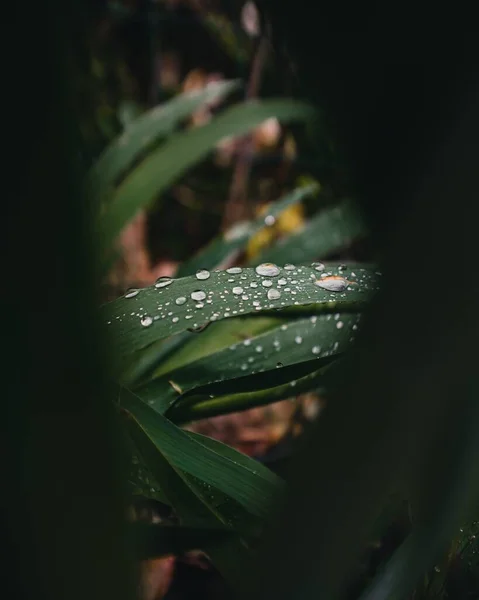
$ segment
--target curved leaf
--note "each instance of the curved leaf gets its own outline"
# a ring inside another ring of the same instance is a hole
[[[107,195],[134,164],[154,143],[171,134],[182,121],[205,104],[220,100],[240,86],[238,81],[213,82],[203,90],[180,94],[171,100],[154,108],[143,114],[130,123],[122,135],[115,139],[104,151],[90,171],[87,180],[87,185],[93,197],[101,199]]]
[[[360,212],[353,202],[348,200],[323,210],[306,222],[302,229],[277,242],[271,247],[266,249],[255,259],[254,263],[266,261],[280,262],[287,261],[300,263],[323,258],[349,246],[355,241],[368,235],[368,229]]]
[[[340,361],[336,360],[329,364],[322,365],[320,369],[306,374],[298,372],[304,363],[288,368],[290,372],[289,381],[273,387],[267,387],[261,390],[256,384],[251,391],[243,392],[236,390],[229,394],[214,396],[210,398],[191,399],[187,402],[180,402],[172,406],[168,413],[168,418],[179,424],[245,410],[252,408],[269,404],[305,393],[325,388],[329,391],[331,384],[338,381],[338,376],[341,372],[338,368]]]
[[[232,107],[205,125],[175,134],[164,144],[149,155],[121,184],[116,190],[114,197],[99,221],[97,231],[103,249],[110,248],[116,237],[131,218],[136,214],[139,209],[148,205],[162,192],[175,182],[184,172],[202,159],[225,137],[243,135],[270,117],[275,117],[284,122],[311,119],[315,111],[306,104],[291,100],[270,100],[262,102],[254,100]]]
[[[182,524],[189,527],[220,528],[231,533],[225,537],[202,539],[201,549],[205,550],[227,581],[237,585],[242,568],[249,568],[248,540],[258,536],[262,521],[268,518],[274,505],[281,498],[284,487],[282,481],[265,467],[253,460],[220,443],[202,436],[183,431],[156,413],[133,394],[123,389],[121,404],[126,409],[128,429],[133,441],[147,467],[161,487],[161,492],[173,507]]]
[[[262,311],[276,311],[288,309],[290,313],[309,305],[312,312],[335,312],[356,311],[365,305],[371,294],[377,290],[377,275],[372,271],[353,264],[346,272],[339,266],[331,266],[319,272],[313,267],[298,267],[278,270],[278,276],[272,277],[260,275],[255,269],[244,269],[239,273],[224,271],[212,272],[207,280],[199,280],[194,276],[175,280],[163,287],[144,288],[134,295],[130,294],[103,306],[102,317],[109,327],[112,341],[120,356],[125,356],[156,341],[192,328],[203,327],[213,321],[250,314],[258,314]],[[341,278],[333,281],[343,283],[345,287],[339,291],[331,291],[315,285],[315,281],[332,282],[331,277]],[[275,290],[275,296],[271,296],[271,290]],[[164,285],[164,281],[155,285]]]
[[[347,350],[354,340],[360,316],[356,314],[343,314],[338,313],[316,316],[286,322],[252,338],[248,337],[243,341],[235,343],[225,349],[204,355],[169,372],[161,365],[162,375],[138,389],[136,393],[162,414],[175,402],[181,404],[183,396],[210,384],[234,380],[238,393],[240,384],[237,380],[261,372],[270,371],[275,384],[279,384],[281,378],[286,375],[284,367],[337,355]],[[299,376],[292,372],[291,379],[295,379]],[[312,366],[309,370],[314,370],[319,367]]]
[[[251,237],[265,227],[265,215],[262,215],[253,221],[239,223],[232,227],[229,231],[215,239],[207,246],[188,261],[184,262],[179,268],[176,276],[181,277],[193,274],[199,269],[204,268],[214,268],[220,266],[222,262],[233,254],[243,249]],[[308,185],[297,189],[280,199],[272,205],[267,215],[274,222],[275,218],[288,207],[301,201],[308,196],[314,193],[318,189],[318,185]]]
[[[133,419],[128,420],[130,432],[135,443],[143,455],[144,451],[144,437],[158,450],[167,462],[177,473],[190,475],[199,479],[206,487],[211,486],[235,500],[251,514],[261,518],[266,518],[271,508],[271,502],[283,489],[283,482],[266,468],[260,469],[254,460],[244,456],[230,448],[223,452],[224,445],[219,442],[212,444],[204,441],[204,436],[194,436],[183,431],[149,407],[135,395],[123,390],[121,397],[121,406],[131,414]],[[169,498],[169,491],[165,488],[165,495]],[[145,463],[150,467],[148,459]],[[158,478],[161,486],[162,481]]]

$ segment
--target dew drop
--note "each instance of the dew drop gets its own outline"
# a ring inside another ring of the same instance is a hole
[[[194,333],[199,333],[203,331],[209,326],[210,322],[208,322],[205,324],[197,326],[193,326],[192,328],[188,328],[187,331]]]
[[[245,339],[243,343],[244,346],[249,346],[251,344],[251,340],[249,339]]]
[[[153,321],[152,317],[148,316],[145,316],[141,318],[140,322],[143,327],[148,327],[152,325]]]
[[[273,277],[279,275],[280,271],[279,267],[273,263],[262,263],[255,268],[256,273],[262,276],[266,276]]]
[[[205,280],[209,278],[210,277],[210,273],[208,270],[204,269],[201,269],[196,272],[196,278],[199,280]]]
[[[130,289],[125,293],[124,298],[128,299],[137,296],[140,290],[138,289]]]
[[[323,289],[333,292],[339,292],[344,291],[347,287],[349,282],[345,278],[338,276],[330,276],[314,281],[315,285]]]
[[[276,220],[276,218],[272,215],[267,215],[264,220],[265,225],[268,226],[272,226],[275,224]]]
[[[322,263],[312,263],[312,265],[316,271],[324,271],[325,267],[326,266]]]
[[[191,298],[196,301],[201,301],[205,299],[206,298],[206,294],[205,292],[200,290],[197,290],[191,293]]]
[[[339,329],[343,328],[344,324],[342,321],[338,321],[336,324],[337,329]]]
[[[301,344],[303,340],[301,336],[300,337],[299,335],[295,337],[295,343],[297,344]]]
[[[182,297],[178,297],[175,301],[175,304],[179,306],[180,306],[186,303],[187,299],[186,297],[180,296]]]
[[[292,271],[296,269],[295,265],[287,263],[287,264],[284,265],[284,270],[288,271]]]
[[[317,316],[312,316],[310,319],[311,323],[314,324],[317,322]]]
[[[281,294],[279,290],[275,289],[269,289],[267,293],[267,296],[269,300],[276,300],[280,298],[281,296]]]
[[[255,350],[257,351],[255,352],[261,353],[263,351],[263,347],[261,345],[257,345],[259,346],[256,346]]]
[[[173,317],[172,321],[173,323],[177,323],[179,321],[179,317]]]
[[[283,363],[279,362],[276,364],[276,368],[280,368],[284,366]]]
[[[312,353],[316,355],[320,353],[321,349],[321,347],[319,346],[313,346],[312,351]]]
[[[271,287],[272,285],[272,281],[270,280],[262,280],[261,284],[262,284],[263,287]]]
[[[242,295],[244,291],[242,287],[238,286],[232,289],[233,294],[238,295]]]
[[[251,282],[250,285],[251,288],[257,288],[258,286],[257,282]]]
[[[173,279],[170,277],[163,276],[165,277],[162,277],[158,278],[155,284],[155,288],[161,288],[165,287],[169,285],[173,282]]]
[[[226,273],[231,274],[238,274],[242,272],[242,268],[240,267],[231,267],[227,269],[226,268]]]

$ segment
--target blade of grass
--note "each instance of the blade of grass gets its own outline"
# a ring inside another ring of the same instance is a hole
[[[237,136],[246,133],[270,117],[275,117],[284,122],[309,120],[314,116],[314,110],[306,104],[291,100],[270,100],[262,102],[257,101],[240,104],[225,111],[206,125],[175,134],[164,144],[149,155],[122,183],[115,191],[114,196],[99,220],[97,230],[100,245],[105,250],[109,250],[117,236],[126,224],[132,219],[139,209],[147,206],[182,175],[186,170],[205,158],[220,140],[229,136]]]

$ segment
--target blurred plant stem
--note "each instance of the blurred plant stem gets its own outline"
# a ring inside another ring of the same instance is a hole
[[[233,173],[229,196],[228,200],[225,206],[222,225],[224,231],[230,228],[235,223],[252,217],[252,208],[249,203],[248,192],[252,160],[254,153],[254,146],[252,133],[243,138],[239,150],[236,164]],[[270,43],[268,35],[262,35],[258,43],[257,49],[253,58],[246,95],[246,99],[250,100],[257,97],[259,93],[263,71],[270,49]]]

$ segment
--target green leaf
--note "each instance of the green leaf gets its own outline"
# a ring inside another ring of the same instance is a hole
[[[114,197],[99,221],[97,231],[103,249],[109,249],[118,234],[139,209],[148,205],[162,192],[170,186],[187,170],[206,157],[216,144],[226,137],[243,135],[270,117],[275,117],[284,122],[311,119],[314,114],[313,108],[303,103],[291,100],[270,100],[262,102],[255,100],[235,106],[225,111],[206,125],[175,134],[164,144],[150,154],[121,184],[117,189]]]
[[[179,424],[245,410],[255,407],[262,406],[315,390],[329,390],[332,385],[339,380],[338,373],[338,368],[340,361],[337,360],[329,364],[324,365],[319,369],[305,375],[297,372],[304,370],[305,363],[287,368],[290,373],[288,382],[262,389],[257,385],[251,385],[251,391],[243,392],[236,389],[228,395],[219,395],[213,398],[199,399],[191,399],[187,402],[180,402],[174,405],[168,413],[168,418]],[[311,365],[311,361],[307,364]]]
[[[325,257],[347,247],[357,240],[364,237],[369,233],[362,216],[354,203],[349,200],[321,211],[307,222],[302,229],[277,242],[271,247],[264,250],[259,256],[254,259],[254,264],[265,261],[278,262],[288,261],[298,263],[305,262]]]
[[[252,338],[273,328],[284,321],[284,319],[268,317],[250,317],[252,318],[230,319],[212,323],[200,335],[189,332],[189,341],[159,364],[158,368],[154,371],[153,378],[158,378],[183,366],[187,365],[225,349],[238,342],[248,338]],[[174,335],[173,340],[179,337]]]
[[[162,375],[138,389],[136,393],[162,414],[175,402],[181,404],[185,394],[189,394],[209,384],[217,384],[235,380],[234,386],[239,393],[241,384],[248,375],[271,371],[274,388],[286,374],[285,367],[297,364],[339,355],[347,350],[353,342],[358,325],[359,315],[335,313],[294,320],[280,324],[275,320],[276,326],[261,334],[235,343],[224,349],[204,355],[170,371],[166,371],[162,364],[160,368]],[[299,377],[295,372],[291,372],[288,382]],[[320,364],[310,366],[308,371],[316,370]],[[224,385],[217,390],[216,395],[225,390]],[[241,324],[237,323],[235,327],[242,329]]]
[[[219,266],[229,257],[242,250],[246,245],[252,236],[265,227],[265,216],[262,215],[253,221],[239,223],[213,241],[190,260],[183,263],[179,268],[177,273],[177,277],[181,277],[193,274],[199,269],[204,268],[214,268]],[[318,189],[318,185],[308,185],[297,189],[282,198],[273,204],[268,212],[268,216],[275,218],[290,206],[302,201],[303,199],[312,194]]]
[[[129,387],[133,386],[151,373],[159,363],[164,364],[168,364],[170,356],[173,355],[173,359],[181,352],[181,348],[192,339],[197,337],[189,332],[183,332],[176,336],[154,342],[142,350],[135,353],[121,374],[119,381],[122,385]]]
[[[224,539],[203,539],[201,549],[205,550],[225,578],[234,584],[238,582],[240,567],[248,568],[249,558],[247,540],[251,533],[249,523],[257,523],[258,519],[266,519],[271,513],[272,506],[277,502],[283,489],[282,481],[263,466],[216,441],[183,431],[156,413],[134,395],[124,390],[122,396],[122,405],[128,412],[127,424],[129,432],[145,463],[155,476],[169,501],[184,526],[227,529],[232,533]]]
[[[132,537],[137,550],[136,554],[139,561],[169,555],[180,555],[188,551],[205,548],[215,542],[226,542],[235,535],[226,529],[209,527],[189,527],[155,524],[133,523],[132,528]]]
[[[87,181],[87,185],[93,196],[98,199],[104,199],[114,188],[119,181],[145,153],[153,144],[170,135],[181,122],[206,103],[219,100],[239,87],[239,82],[234,81],[212,83],[203,90],[179,95],[166,103],[155,107],[137,118],[127,126],[123,134],[114,140],[104,151],[89,173]]]
[[[180,429],[149,407],[135,395],[123,389],[121,396],[121,406],[132,415],[133,419],[128,421],[132,438],[141,453],[144,457],[145,439],[159,451],[164,459],[179,475],[187,474],[197,478],[203,483],[206,489],[210,486],[227,495],[244,507],[249,513],[260,518],[266,518],[271,510],[271,504],[283,487],[282,481],[266,469],[259,469],[257,462],[229,448],[224,450],[225,446],[219,442],[206,442],[204,436],[192,435]],[[169,491],[165,485],[164,494],[169,498]],[[162,485],[162,478],[158,477],[158,482]],[[146,464],[150,467],[150,461],[146,460]]]
[[[212,321],[268,311],[288,310],[288,315],[307,306],[310,313],[359,311],[378,288],[377,275],[372,271],[353,264],[346,272],[337,266],[330,266],[319,272],[313,267],[297,267],[290,270],[280,268],[276,277],[263,276],[253,269],[244,269],[239,273],[231,273],[231,270],[214,272],[205,280],[199,280],[194,276],[175,280],[163,287],[144,288],[133,296],[120,298],[102,307],[101,314],[109,329],[111,342],[120,357],[128,355],[156,341],[192,328],[204,327]],[[335,292],[316,286],[314,281],[334,281],[328,277],[341,277],[340,282],[347,286],[344,290]],[[280,293],[280,298],[272,298],[271,290]],[[165,281],[155,284],[164,285]]]

